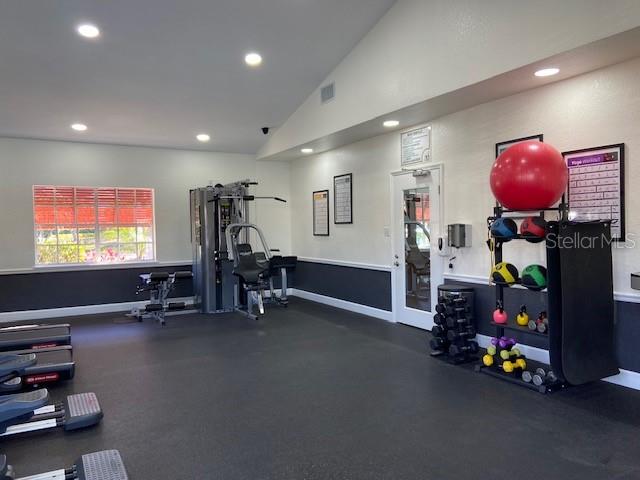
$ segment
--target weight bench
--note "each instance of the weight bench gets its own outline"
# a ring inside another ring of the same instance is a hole
[[[177,281],[194,278],[192,271],[179,271],[174,273],[162,272],[156,272],[141,274],[139,276],[139,283],[136,289],[136,296],[144,292],[149,292],[150,300],[148,304],[143,308],[139,307],[135,307],[129,315],[134,317],[141,321],[147,316],[153,318],[158,321],[161,325],[165,325],[165,313],[184,310],[188,307],[184,302],[170,302],[168,298],[171,292],[175,287]]]
[[[26,477],[16,478],[12,467],[8,463],[6,455],[0,455],[0,480],[128,480],[128,475],[120,454],[117,450],[106,450],[84,455],[79,459],[70,467]]]

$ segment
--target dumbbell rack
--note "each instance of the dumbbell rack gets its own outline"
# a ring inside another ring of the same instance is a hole
[[[475,340],[476,332],[473,323],[472,310],[467,297],[461,293],[439,292],[438,304],[436,308],[438,321],[432,330],[433,337],[430,343],[432,351],[431,356],[445,360],[456,365],[478,361],[478,346]],[[462,349],[462,353],[456,354],[451,350]]]
[[[493,215],[487,219],[487,226],[489,230],[492,223],[499,218],[506,216],[513,219],[523,219],[532,215],[537,214],[544,218],[546,212],[557,212],[560,221],[564,221],[568,220],[569,209],[564,194],[558,207],[532,210],[521,210],[515,211],[506,209],[497,202],[494,208]],[[476,366],[476,371],[537,391],[544,394],[559,390],[566,387],[566,384],[558,381],[538,386],[523,381],[518,374],[509,374],[497,369],[493,367],[487,367],[480,364]],[[504,324],[491,323],[496,329],[495,337],[499,338],[505,335],[505,330],[511,330],[534,336],[547,337],[549,335],[520,327]],[[494,283],[496,304],[504,304],[504,289],[509,287],[502,284]],[[494,256],[495,264],[503,261],[503,256],[502,252],[503,242],[497,241],[494,244]],[[524,240],[525,238],[518,234],[513,237],[513,240]],[[527,359],[527,369],[530,369],[530,361]],[[549,369],[549,365],[544,365],[543,368]],[[536,366],[541,365],[539,362],[534,362]]]

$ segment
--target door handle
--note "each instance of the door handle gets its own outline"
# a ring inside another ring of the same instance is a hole
[[[396,261],[395,260],[393,264],[395,267],[399,267],[400,265],[400,264],[397,260]]]

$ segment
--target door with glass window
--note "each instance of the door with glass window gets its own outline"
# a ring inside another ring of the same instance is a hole
[[[394,316],[396,321],[421,328],[430,329],[433,324],[433,308],[437,292],[437,286],[442,280],[442,261],[435,250],[440,228],[439,220],[440,212],[440,194],[439,169],[433,169],[422,175],[416,176],[410,172],[393,176],[392,202],[393,234]]]

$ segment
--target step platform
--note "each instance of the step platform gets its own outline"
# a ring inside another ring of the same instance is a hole
[[[0,397],[0,437],[52,429],[60,427],[67,431],[73,431],[93,426],[99,423],[103,417],[103,413],[95,393],[84,393],[67,396],[64,402],[47,405],[48,393],[46,389],[34,391]]]
[[[0,455],[0,480],[128,480],[129,478],[120,454],[117,450],[107,450],[83,455],[72,467],[34,475],[26,477],[16,478],[13,469],[9,464],[5,455]]]

